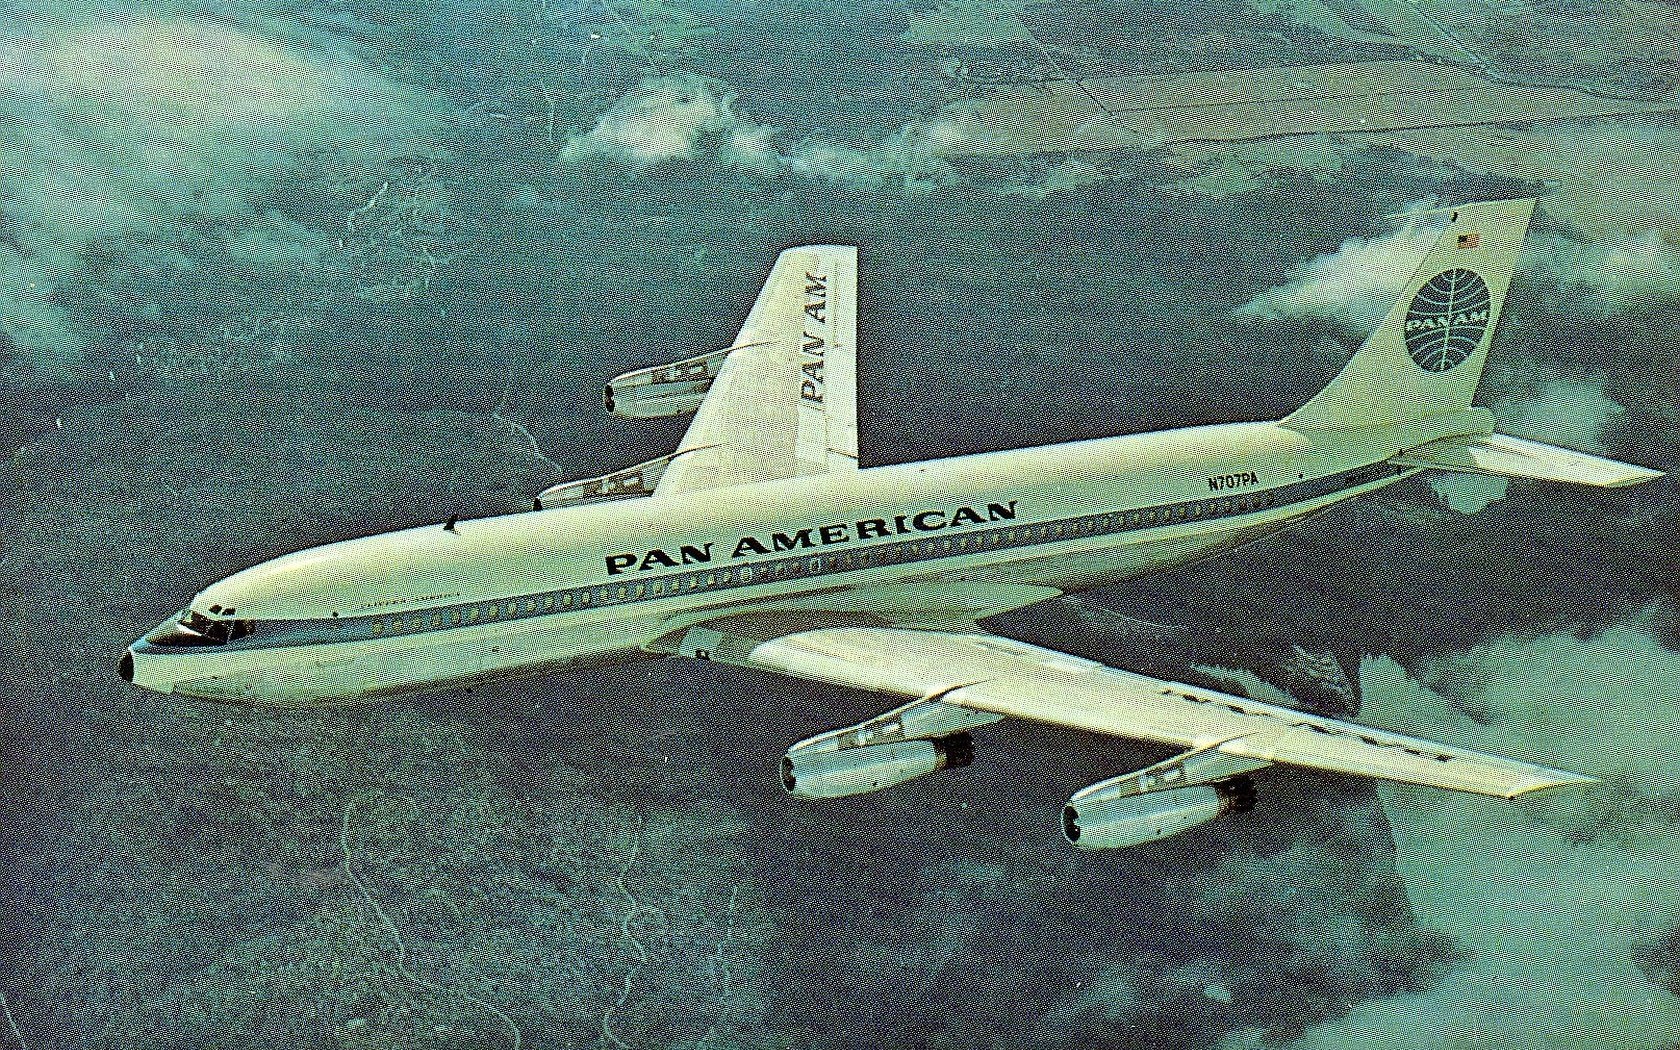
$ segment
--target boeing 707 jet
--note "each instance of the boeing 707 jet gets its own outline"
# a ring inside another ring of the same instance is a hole
[[[1255,774],[1269,766],[1297,766],[1507,798],[1592,778],[1385,731],[1097,663],[986,632],[981,621],[1057,596],[1112,584],[1273,534],[1305,516],[1430,471],[1459,471],[1605,487],[1641,484],[1660,472],[1497,433],[1492,413],[1472,402],[1535,202],[1482,202],[1442,211],[1445,227],[1375,330],[1324,390],[1281,420],[1204,426],[870,468],[858,465],[855,369],[857,254],[849,245],[796,246],[781,253],[737,337],[727,348],[617,377],[607,386],[610,410],[625,417],[695,416],[675,452],[612,474],[548,487],[530,512],[424,526],[329,544],[256,565],[210,586],[121,657],[122,677],[148,689],[235,701],[301,705],[445,687],[654,656],[708,660],[886,695],[894,706],[883,715],[794,744],[781,760],[781,781],[795,797],[829,798],[875,791],[972,760],[971,730],[1010,717],[1169,746],[1176,756],[1078,791],[1063,808],[1064,836],[1079,848],[1119,847],[1160,839],[1253,804]]]

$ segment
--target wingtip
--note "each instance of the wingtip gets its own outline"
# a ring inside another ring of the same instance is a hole
[[[1665,476],[1666,472],[1648,468],[1637,468],[1637,472],[1631,470],[1625,478],[1608,487],[1619,488],[1626,488],[1644,484]]]
[[[1544,779],[1521,787],[1506,795],[1506,799],[1515,799],[1537,792],[1572,786],[1583,786],[1602,782],[1601,778],[1558,770],[1560,771],[1548,771],[1549,775]]]

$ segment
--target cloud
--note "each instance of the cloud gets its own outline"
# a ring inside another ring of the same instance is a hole
[[[1369,329],[1387,313],[1414,274],[1425,253],[1439,236],[1439,229],[1426,220],[1406,224],[1402,229],[1374,238],[1347,238],[1336,250],[1318,255],[1296,269],[1287,284],[1262,293],[1236,311],[1243,315],[1274,318],[1315,316],[1340,320],[1355,328]]]
[[[1407,1050],[1462,1045],[1494,1050],[1636,1050],[1673,1045],[1680,1036],[1680,1001],[1642,970],[1680,905],[1680,885],[1671,876],[1680,860],[1680,832],[1673,820],[1680,767],[1680,654],[1659,644],[1647,615],[1585,639],[1569,635],[1509,637],[1421,667],[1413,677],[1387,658],[1367,660],[1361,671],[1367,721],[1389,728],[1598,775],[1604,785],[1540,795],[1518,803],[1400,787],[1382,788],[1409,897],[1419,920],[1460,938],[1459,960],[1449,975],[1426,992],[1361,1003],[1343,1018],[1314,1025],[1290,1050],[1326,1050],[1356,1045],[1374,1050]]]
[[[690,74],[648,77],[600,116],[592,129],[569,137],[562,153],[571,160],[606,159],[640,171],[677,163],[709,161],[731,169],[764,173],[787,173],[835,183],[875,184],[898,180],[910,185],[939,180],[950,174],[943,154],[974,141],[980,132],[960,115],[948,114],[910,124],[887,136],[861,144],[840,143],[816,136],[788,145],[783,130],[751,121],[740,112],[737,98],[720,81]]]
[[[1239,314],[1263,317],[1326,317],[1346,323],[1352,329],[1366,331],[1388,311],[1440,231],[1438,225],[1422,217],[1393,232],[1373,238],[1348,238],[1336,250],[1318,255],[1296,269],[1286,284],[1263,292],[1238,310]],[[1561,286],[1575,304],[1599,313],[1680,299],[1680,248],[1656,236],[1605,243],[1583,243],[1554,236],[1529,236],[1525,264]]]
[[[692,160],[709,144],[733,159],[744,160],[772,154],[773,129],[743,121],[735,112],[733,98],[723,92],[716,81],[689,74],[648,78],[602,114],[593,130],[568,138],[564,153],[571,157],[595,155],[613,159],[635,168],[649,168],[680,160]]]
[[[1503,477],[1465,473],[1439,473],[1430,478],[1429,484],[1441,502],[1451,509],[1467,515],[1478,513],[1493,503],[1505,498],[1509,487],[1509,480]]]
[[[161,13],[135,5],[71,14],[23,14],[0,44],[0,132],[12,146],[0,154],[0,209],[10,241],[0,248],[0,275],[7,288],[50,289],[56,273],[74,272],[78,253],[94,242],[139,236],[165,242],[192,231],[239,243],[251,240],[247,222],[267,223],[253,201],[273,179],[309,170],[322,154],[383,159],[416,145],[431,128],[430,108],[421,97],[321,40],[280,39],[271,32],[192,15]],[[83,343],[70,318],[40,295],[6,320],[6,334],[15,345],[47,361],[74,354]]]
[[[1581,451],[1604,452],[1603,431],[1626,411],[1623,405],[1607,396],[1603,382],[1561,380],[1546,382],[1530,393],[1500,399],[1491,405],[1501,429],[1512,434],[1558,444]]]
[[[1554,237],[1530,238],[1530,248],[1536,253],[1541,270],[1557,281],[1575,304],[1597,312],[1617,311],[1680,299],[1680,248],[1653,233],[1642,238],[1625,239],[1602,243],[1585,243]]]

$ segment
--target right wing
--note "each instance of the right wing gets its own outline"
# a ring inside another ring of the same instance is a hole
[[[950,631],[868,626],[821,627],[757,639],[731,635],[727,621],[690,630],[676,651],[691,656],[702,645],[709,657],[801,678],[999,716],[1016,717],[1089,732],[1179,746],[1239,763],[1276,763],[1507,798],[1546,788],[1592,781],[1590,777],[1475,752],[1193,686],[1156,679],[979,631]]]

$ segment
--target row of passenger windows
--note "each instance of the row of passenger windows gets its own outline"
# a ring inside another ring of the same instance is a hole
[[[547,614],[552,612],[702,591],[718,587],[776,581],[1009,547],[1245,513],[1275,504],[1276,498],[1270,493],[1258,492],[1197,503],[1093,516],[1061,522],[926,539],[784,559],[775,562],[716,569],[635,582],[616,583],[445,610],[385,617],[372,622],[371,633],[375,636],[410,633]]]

